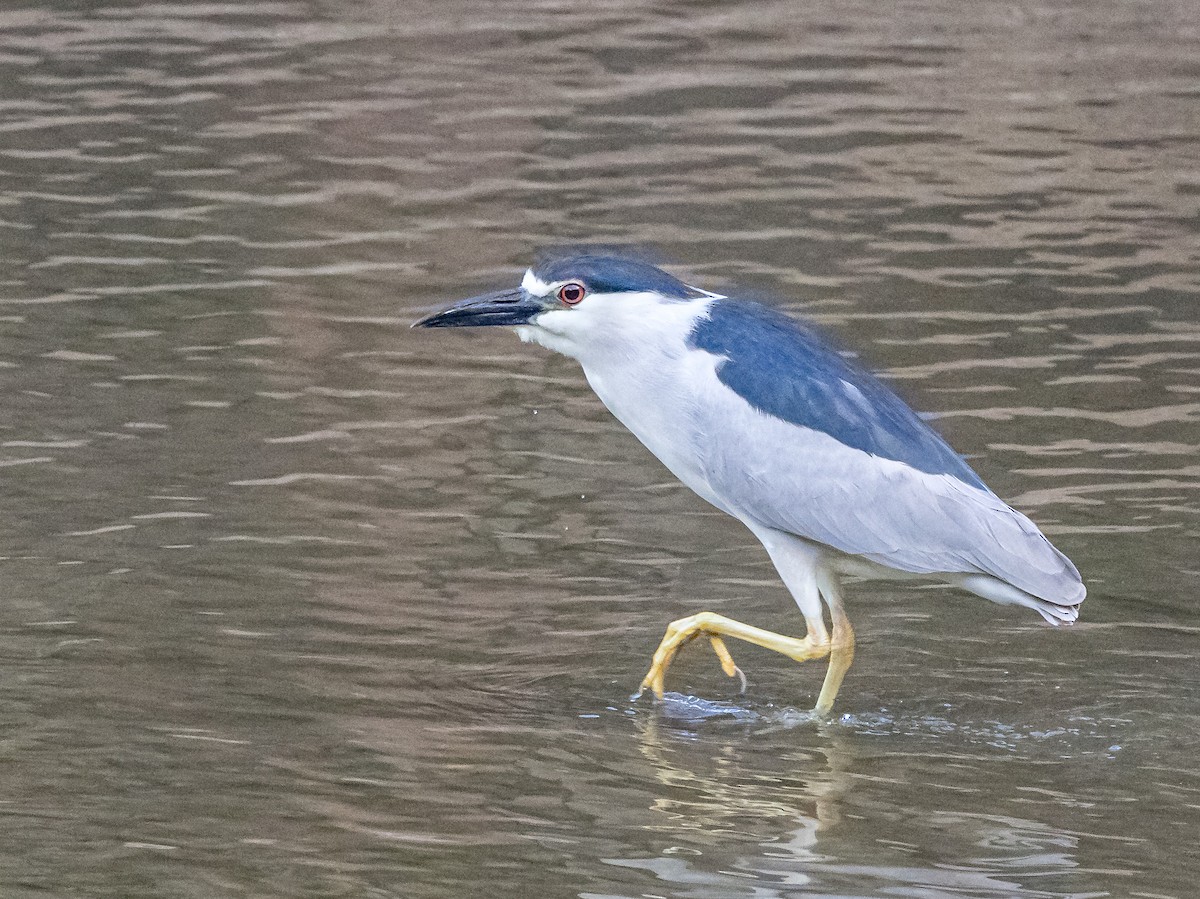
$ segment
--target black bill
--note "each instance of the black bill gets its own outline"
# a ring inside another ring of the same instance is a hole
[[[426,317],[414,323],[412,327],[426,328],[519,325],[528,323],[532,318],[546,309],[544,302],[538,298],[530,296],[519,287],[463,300],[446,309]]]

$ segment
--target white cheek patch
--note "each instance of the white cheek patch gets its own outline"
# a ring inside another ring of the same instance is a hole
[[[572,324],[582,324],[576,317],[578,313],[578,307],[574,308],[552,308],[538,314],[530,323],[549,331],[560,333],[570,331]]]

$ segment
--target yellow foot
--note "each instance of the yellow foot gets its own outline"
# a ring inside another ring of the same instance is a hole
[[[709,634],[710,645],[718,657],[725,674],[731,678],[736,676],[740,681],[739,693],[745,693],[748,684],[746,676],[735,663],[723,639],[715,634]]]
[[[666,672],[678,651],[685,645],[700,636],[707,636],[727,675],[741,677],[743,691],[745,687],[745,677],[733,661],[722,636],[734,637],[781,653],[797,661],[822,657],[830,652],[830,645],[822,626],[820,632],[823,639],[814,639],[812,635],[801,639],[785,636],[748,625],[711,612],[702,612],[671,623],[654,655],[651,667],[633,698],[638,698],[645,689],[651,689],[658,698],[662,699]]]

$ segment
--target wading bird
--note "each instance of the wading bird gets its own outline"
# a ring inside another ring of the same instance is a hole
[[[999,604],[1026,606],[1054,625],[1074,622],[1086,592],[1075,566],[1023,515],[998,498],[950,446],[887,386],[834,351],[808,327],[771,308],[698,289],[645,262],[601,254],[554,258],[527,271],[518,287],[465,300],[417,322],[414,327],[514,326],[521,338],[575,358],[598,397],[681,481],[714,506],[741,521],[760,540],[805,618],[808,633],[801,639],[759,629],[709,611],[670,623],[641,686],[662,698],[666,671],[680,647],[701,636],[709,640],[727,674],[743,678],[722,638],[745,640],[800,661],[830,656],[830,664],[814,712],[827,715],[853,657],[854,635],[842,602],[842,576],[941,580]],[[827,629],[822,600],[831,618]]]

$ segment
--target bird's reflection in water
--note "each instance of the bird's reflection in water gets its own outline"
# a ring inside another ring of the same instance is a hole
[[[1011,760],[1012,749],[997,746],[980,727],[944,728],[934,721],[930,730],[882,735],[879,716],[844,716],[832,722],[800,710],[711,701],[668,693],[652,714],[636,716],[638,749],[650,767],[650,825],[665,846],[656,857],[608,859],[614,865],[648,871],[667,883],[703,885],[721,895],[785,896],[797,887],[835,892],[846,884],[872,882],[920,891],[952,890],[985,896],[1055,896],[1071,894],[1046,889],[1056,879],[1067,885],[1080,876],[1079,836],[1053,823],[1012,815],[1013,808],[980,808],[975,798],[938,789],[939,773],[949,751],[963,765]],[[931,793],[941,800],[921,815],[913,816],[917,796]],[[970,864],[943,865],[943,857],[970,858]],[[903,822],[904,839],[895,838],[897,822]]]
[[[795,886],[811,882],[805,865],[823,860],[816,847],[823,834],[841,822],[840,807],[852,781],[844,773],[851,760],[842,729],[806,712],[790,709],[759,709],[668,692],[654,714],[637,717],[640,752],[649,761],[662,792],[650,804],[661,823],[649,825],[680,845],[671,846],[661,858],[621,860],[622,866],[646,869],[671,882],[712,883],[729,879],[729,870],[764,873],[774,859],[787,859],[787,871],[773,871],[770,880]],[[771,752],[772,768],[763,770],[760,741],[777,739],[787,730],[779,752]]]

